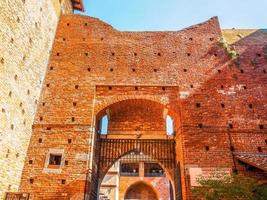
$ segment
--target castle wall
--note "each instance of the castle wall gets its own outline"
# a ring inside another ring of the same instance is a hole
[[[66,13],[72,13],[69,0],[60,1],[56,0],[2,0],[0,3],[0,61],[0,151],[0,164],[1,168],[0,177],[0,199],[2,199],[5,192],[10,191],[18,191],[21,178],[21,174],[24,163],[31,134],[34,115],[36,110],[43,81],[45,74],[58,21],[62,10]]]
[[[240,63],[233,63],[228,56],[226,51],[220,45],[221,32],[217,19],[213,18],[206,22],[177,32],[120,32],[96,18],[68,15],[61,18],[44,84],[33,127],[33,132],[22,178],[21,191],[29,192],[35,200],[45,196],[52,199],[77,198],[82,199],[86,182],[86,173],[97,169],[97,159],[93,159],[92,154],[96,149],[95,136],[96,116],[104,108],[125,99],[153,99],[162,103],[163,107],[170,110],[176,114],[177,134],[175,138],[177,142],[177,157],[181,164],[183,194],[185,199],[190,199],[191,178],[196,170],[208,170],[222,168],[230,171],[234,170],[233,151],[259,153],[257,146],[262,145],[262,152],[266,152],[265,144],[266,132],[266,85],[266,59],[263,54],[264,41],[267,41],[266,33],[251,34],[236,43],[236,49],[240,55]],[[46,165],[48,154],[52,151],[61,152],[66,163],[62,162],[59,170],[47,169]],[[94,180],[86,186],[87,192]],[[256,67],[251,67],[251,62],[256,63]],[[164,90],[167,94],[171,92],[170,96],[164,94]],[[136,85],[141,89],[135,90]],[[70,186],[74,190],[67,190]]]
[[[221,36],[218,21],[214,18],[205,23],[177,32],[148,32],[142,33],[119,32],[97,19],[79,16],[66,15],[61,18],[56,37],[51,59],[45,81],[43,90],[34,123],[33,133],[22,179],[21,191],[31,192],[33,198],[37,198],[41,195],[48,195],[43,192],[48,190],[51,198],[63,198],[82,194],[81,189],[77,193],[65,192],[67,187],[71,185],[75,187],[76,181],[83,181],[88,168],[93,170],[97,163],[92,161],[91,152],[96,148],[91,146],[93,135],[92,129],[95,125],[94,116],[98,114],[97,109],[117,102],[120,96],[122,101],[127,94],[130,98],[157,99],[164,104],[168,105],[178,113],[180,108],[177,102],[187,91],[193,91],[190,84],[200,85],[209,78],[208,73],[214,71],[214,63],[228,59],[223,50],[217,44]],[[68,165],[61,165],[61,173],[43,171],[48,153],[52,149],[64,149],[64,157],[68,158]],[[68,139],[74,135],[78,138],[68,145]],[[80,163],[80,155],[83,155],[84,163]],[[214,56],[214,52],[222,57]],[[28,164],[30,160],[34,160],[32,164]],[[136,91],[135,86],[141,87]],[[43,142],[38,143],[40,137]],[[201,51],[196,49],[196,45]]]

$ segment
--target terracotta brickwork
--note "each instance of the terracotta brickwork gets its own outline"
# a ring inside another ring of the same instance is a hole
[[[61,3],[66,4],[70,2],[69,0],[60,1],[58,0],[2,0],[0,3],[0,41],[1,45],[0,50],[0,164],[1,168],[0,177],[0,199],[2,199],[6,191],[18,191],[23,167],[32,131],[31,129],[41,90],[53,43],[59,17],[62,12],[67,13],[71,13],[72,9],[65,6],[61,7]]]
[[[239,60],[232,61],[219,43],[222,36],[217,18],[213,18],[201,24],[176,32],[119,32],[106,23],[94,18],[75,15],[63,15],[60,20],[46,77],[34,122],[32,136],[22,177],[21,191],[31,193],[31,199],[83,199],[84,195],[88,199],[96,181],[95,177],[98,167],[99,156],[97,139],[100,137],[98,133],[98,122],[103,114],[109,114],[110,122],[108,138],[121,139],[141,137],[136,139],[164,139],[166,113],[174,118],[176,149],[176,161],[181,164],[181,180],[184,199],[190,199],[190,172],[191,167],[206,168],[223,168],[234,170],[235,166],[233,152],[266,153],[266,107],[267,103],[266,76],[266,56],[263,49],[267,39],[267,33],[259,31],[246,36],[234,44],[239,54]],[[62,159],[58,169],[50,169],[47,164],[50,152],[60,152]]]
[[[134,198],[134,195],[136,195],[135,197],[137,200],[139,196],[140,199],[153,199],[151,198],[153,197],[149,198],[146,196],[155,195],[156,199],[162,200],[169,199],[170,197],[170,185],[168,179],[165,177],[153,177],[155,178],[149,177],[141,179],[138,177],[121,177],[120,180],[120,185],[119,192],[120,190],[120,195],[119,199],[121,200]],[[145,190],[141,188],[145,186],[147,186],[147,192],[146,194]],[[140,188],[137,186],[141,185]],[[143,194],[142,190],[144,190]]]

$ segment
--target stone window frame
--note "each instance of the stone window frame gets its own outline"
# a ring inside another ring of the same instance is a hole
[[[44,166],[43,173],[58,173],[58,174],[62,172],[62,168],[63,168],[65,162],[64,149],[60,149],[50,148],[48,151],[47,156],[46,154],[45,164]],[[62,156],[61,158],[61,162],[58,168],[53,168],[49,167],[49,162],[51,153],[52,154],[56,155],[60,155]]]

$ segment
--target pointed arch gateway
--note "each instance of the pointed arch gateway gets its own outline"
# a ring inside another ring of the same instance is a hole
[[[129,99],[121,101],[114,102],[101,110],[98,110],[96,114],[96,127],[103,116],[108,115],[110,128],[105,135],[100,135],[101,131],[96,130],[96,136],[94,156],[95,166],[92,172],[91,192],[90,193],[91,199],[97,199],[101,183],[111,166],[122,157],[132,152],[141,152],[151,158],[161,166],[170,182],[173,189],[173,196],[175,200],[182,200],[181,184],[180,163],[177,159],[176,152],[177,145],[174,135],[171,136],[166,134],[166,117],[170,115],[173,119],[174,122],[178,122],[174,112],[166,112],[166,105],[161,104],[158,102],[141,99]],[[125,129],[127,133],[124,136],[122,131],[118,132],[117,128],[121,126],[122,121],[120,116],[124,116],[132,122],[131,126],[127,121],[127,126]],[[137,124],[136,115],[140,114],[140,110],[145,113],[146,119],[143,119],[141,115],[139,116],[141,123],[145,124],[144,127],[140,126],[132,131],[129,131],[129,127],[133,129],[132,124]],[[160,115],[156,117],[156,121],[161,117],[161,121],[157,124],[152,119],[147,119],[147,114]],[[154,127],[151,126],[157,126],[161,131],[151,131]],[[131,113],[135,110],[135,117],[126,115]],[[157,125],[161,124],[162,129]]]

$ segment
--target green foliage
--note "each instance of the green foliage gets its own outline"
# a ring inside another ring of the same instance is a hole
[[[235,47],[233,47],[229,44],[227,42],[224,38],[221,38],[220,43],[220,44],[227,52],[230,58],[234,60],[235,59],[239,56],[238,55],[234,48]]]
[[[267,185],[258,185],[255,179],[250,178],[239,175],[235,175],[231,176],[224,174],[218,174],[209,179],[199,178],[198,181],[201,187],[194,187],[192,191],[195,196],[202,199],[209,200],[267,200]]]

